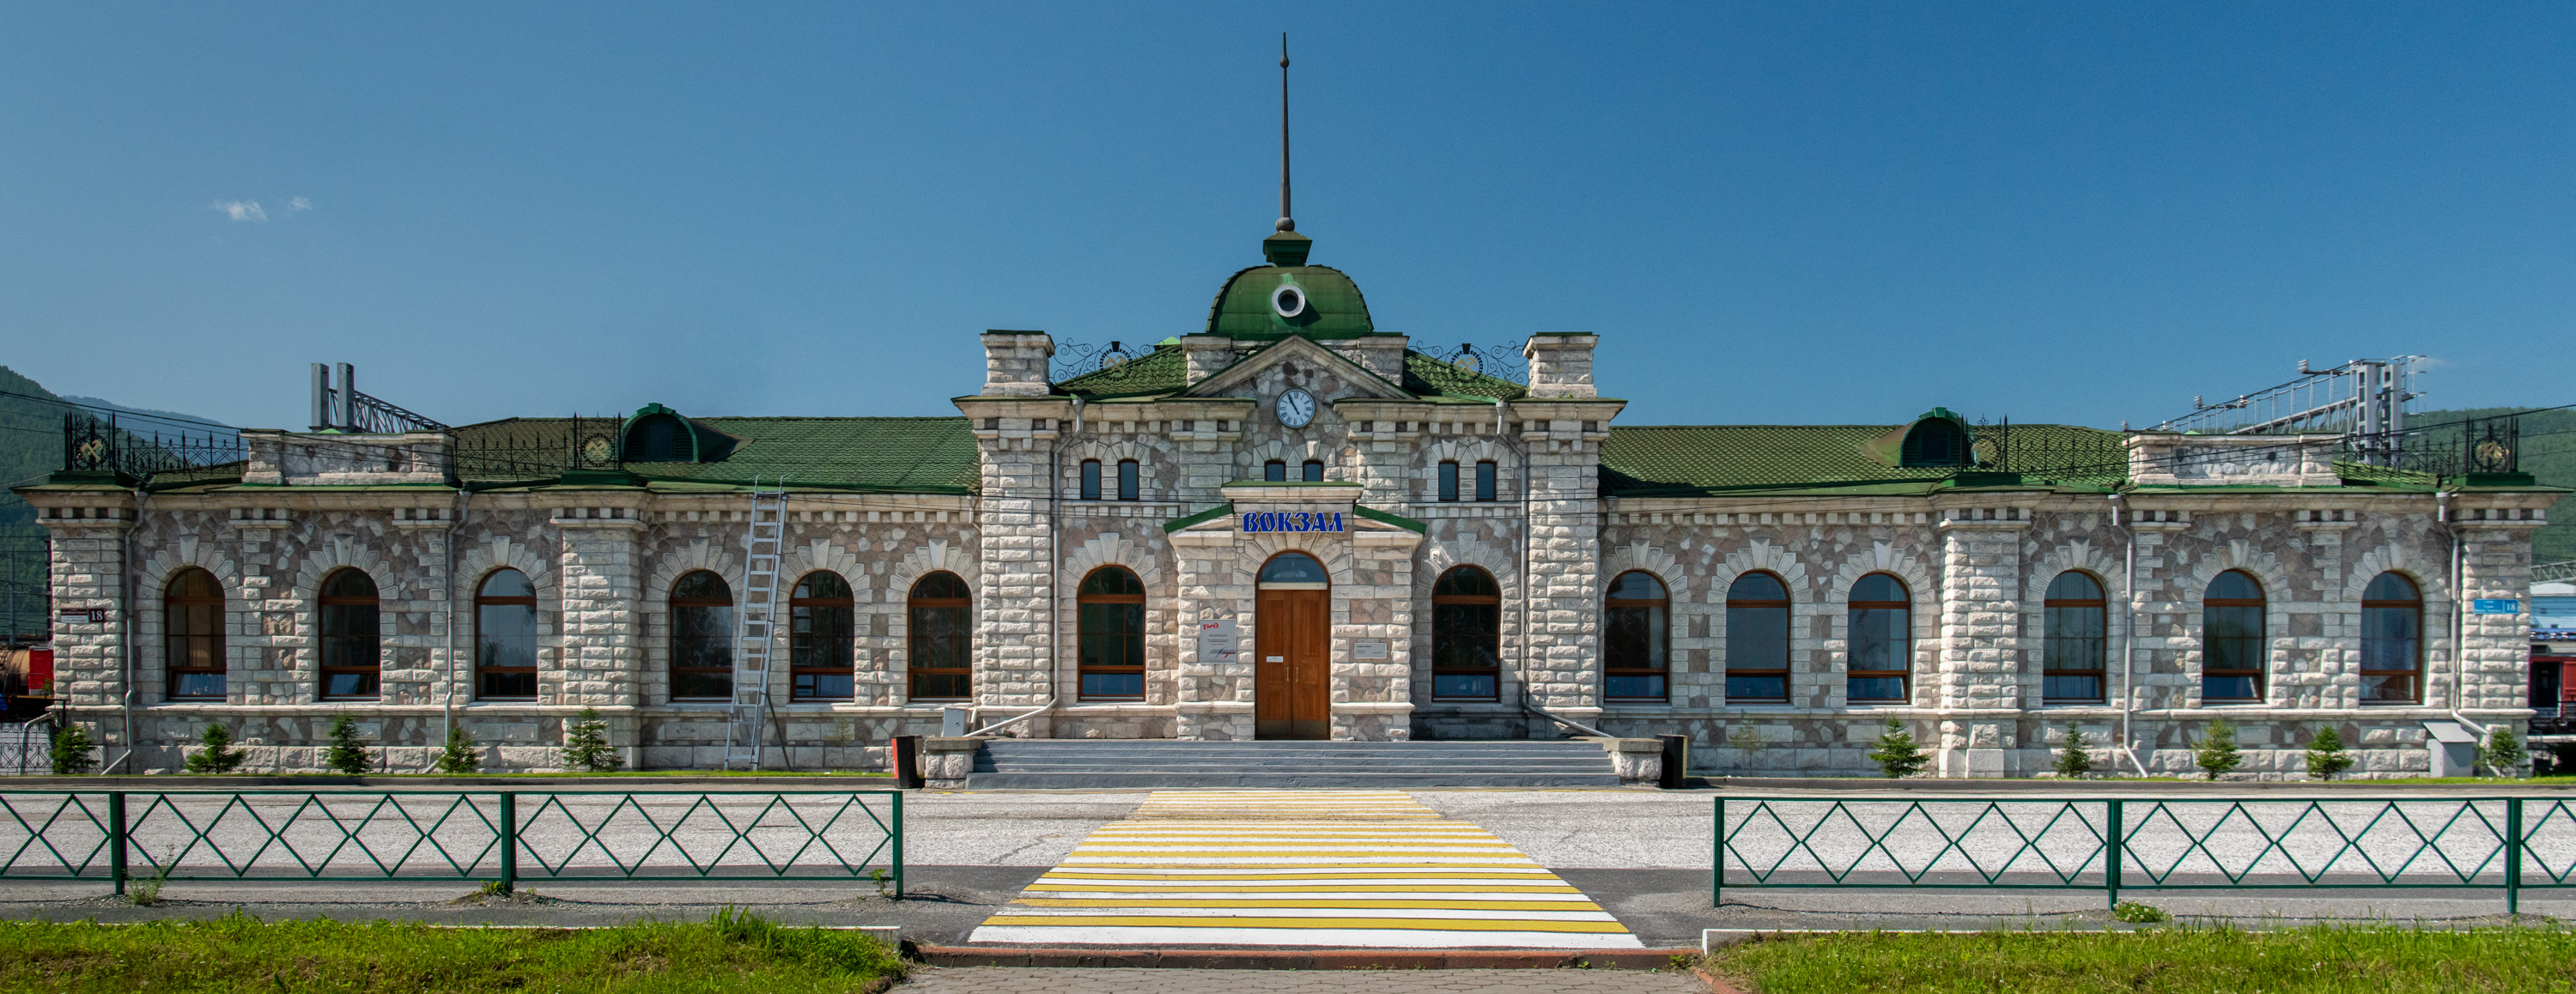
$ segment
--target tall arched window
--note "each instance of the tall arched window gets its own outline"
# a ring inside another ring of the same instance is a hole
[[[2044,620],[2043,701],[2050,703],[2098,702],[2104,700],[2107,641],[2106,603],[2101,585],[2088,574],[2070,570],[2053,579],[2043,596]]]
[[[2364,703],[2413,703],[2420,700],[2419,678],[2422,668],[2422,602],[2419,589],[2410,579],[2391,571],[2376,576],[2363,593],[2360,677]]]
[[[379,696],[380,651],[380,619],[377,587],[366,573],[346,567],[326,577],[319,592],[321,697],[325,699],[365,699]]]
[[[165,589],[165,627],[166,697],[176,700],[219,700],[227,697],[223,591],[213,575],[202,569],[189,567],[172,578]]]
[[[1742,575],[1728,589],[1726,609],[1726,697],[1729,702],[1786,702],[1789,696],[1788,683],[1791,602],[1785,585],[1773,574],[1756,572]]]
[[[534,587],[524,574],[514,569],[501,569],[488,576],[478,588],[475,599],[477,698],[488,700],[531,700],[537,698],[537,613]]]
[[[1613,582],[1606,598],[1603,621],[1604,699],[1636,701],[1665,700],[1667,691],[1668,596],[1664,585],[1652,575],[1638,570],[1620,574]]]
[[[835,572],[817,571],[802,577],[790,592],[790,656],[791,700],[854,700],[854,597],[848,583]]]
[[[2207,589],[2204,599],[2202,681],[2204,702],[2235,702],[2260,701],[2265,697],[2263,660],[2265,655],[2265,596],[2257,581],[2239,570],[2221,573]]]
[[[669,675],[672,700],[730,700],[732,693],[733,640],[735,636],[735,608],[729,585],[713,572],[698,569],[685,575],[674,585],[670,598],[671,635]]]
[[[964,581],[951,572],[933,572],[922,577],[913,585],[908,598],[908,661],[911,700],[963,700],[971,697],[971,595]]]
[[[1854,702],[1902,702],[1910,699],[1910,597],[1904,585],[1894,576],[1882,573],[1865,576],[1853,585],[1847,604],[1847,700]]]
[[[1440,575],[1433,588],[1432,660],[1432,698],[1439,700],[1497,700],[1499,688],[1499,628],[1501,599],[1498,585],[1486,571],[1474,566],[1457,566]]]
[[[1120,566],[1103,566],[1085,577],[1078,594],[1079,685],[1081,698],[1097,700],[1142,700],[1144,693],[1145,589],[1135,574]]]

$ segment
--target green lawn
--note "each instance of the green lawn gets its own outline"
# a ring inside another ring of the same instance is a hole
[[[1713,971],[1750,984],[1760,994],[2011,992],[2022,994],[2116,992],[2261,994],[2540,992],[2576,990],[2576,931],[2510,928],[2457,932],[2388,928],[2322,927],[2262,933],[2215,929],[2163,928],[2131,932],[1939,934],[1852,933],[1767,939],[1724,949],[1708,961]]]
[[[470,929],[382,923],[355,925],[323,921],[262,922],[242,915],[208,921],[131,924],[0,922],[0,991],[141,994],[172,992],[243,992],[247,994],[339,994],[343,992],[426,994],[755,991],[770,994],[880,991],[904,972],[895,951],[857,932],[780,927],[752,916],[720,916],[706,923],[648,923],[601,929]]]

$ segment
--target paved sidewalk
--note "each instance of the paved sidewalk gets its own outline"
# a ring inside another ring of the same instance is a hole
[[[1136,994],[1140,992],[1220,992],[1224,994],[1706,994],[1708,988],[1688,974],[1661,971],[1561,969],[1535,970],[1485,970],[1481,969],[1280,971],[1163,969],[969,967],[924,969],[896,990],[902,994]]]

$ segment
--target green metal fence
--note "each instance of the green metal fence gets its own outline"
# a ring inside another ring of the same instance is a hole
[[[2517,913],[2522,890],[2576,886],[2576,800],[2541,797],[2432,798],[2060,799],[1906,797],[1720,799],[1716,799],[1712,904],[1730,887],[2100,890],[2116,906],[2124,889],[2500,888],[2508,911]]]
[[[351,790],[117,791],[52,790],[0,792],[0,878],[109,879],[119,894],[135,874],[169,879],[492,880],[509,889],[524,880],[863,880],[886,883],[898,897],[903,887],[902,795],[896,791],[587,791]]]

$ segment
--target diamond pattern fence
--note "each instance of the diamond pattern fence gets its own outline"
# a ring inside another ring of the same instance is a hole
[[[0,794],[0,878],[109,879],[119,894],[135,874],[169,879],[492,880],[509,889],[522,880],[866,880],[888,884],[899,897],[903,882],[901,793],[894,791],[659,791],[245,790],[237,791],[12,791]]]
[[[2500,798],[2097,799],[1891,798],[1716,799],[1712,901],[1720,904],[1726,887],[1831,887],[2102,890],[2113,906],[2124,889],[2497,888],[2513,913],[2525,888],[2576,886],[2576,799]]]

